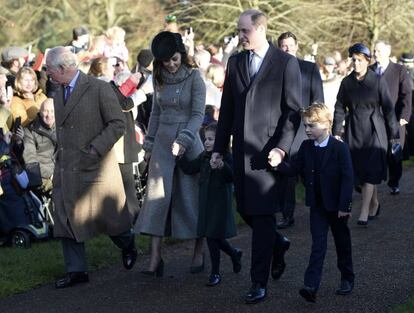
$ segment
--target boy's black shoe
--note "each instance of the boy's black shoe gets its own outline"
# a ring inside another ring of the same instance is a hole
[[[255,304],[264,300],[266,296],[267,293],[266,288],[261,286],[261,284],[257,283],[253,283],[252,287],[250,289],[244,298],[246,304]]]
[[[317,291],[316,289],[312,287],[305,286],[299,290],[299,294],[308,302],[315,303],[316,301],[316,297]]]
[[[242,250],[235,248],[234,250],[234,254],[231,258],[233,266],[233,272],[235,273],[239,273],[241,270],[241,266]]]
[[[349,295],[352,291],[354,286],[354,282],[352,282],[345,280],[341,280],[341,282],[340,286],[335,292],[336,295]]]

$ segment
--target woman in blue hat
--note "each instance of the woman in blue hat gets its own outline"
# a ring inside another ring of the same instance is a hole
[[[387,173],[386,156],[388,144],[395,141],[399,138],[398,125],[386,83],[377,76],[375,72],[368,68],[371,56],[370,50],[364,44],[358,43],[349,48],[349,55],[352,59],[353,71],[342,82],[337,97],[335,108],[333,128],[333,135],[338,136],[342,135],[342,126],[345,119],[345,125],[343,137],[345,142],[349,145],[352,158],[356,184],[361,186],[362,197],[360,214],[357,225],[367,226],[368,221],[379,214],[380,205],[377,196],[377,185],[386,179]]]
[[[196,241],[191,269],[193,273],[202,271],[204,267],[204,258],[202,252],[202,240],[197,238],[198,198],[199,187],[198,180],[198,175],[186,175],[181,169],[176,166],[176,159],[184,155],[189,160],[193,160],[204,150],[199,134],[199,130],[203,121],[206,95],[205,85],[198,70],[194,68],[190,63],[180,34],[164,31],[154,37],[151,48],[155,60],[153,69],[154,91],[152,111],[149,122],[148,130],[143,146],[146,153],[145,158],[149,165],[147,189],[142,209],[139,215],[137,227],[139,232],[151,236],[151,258],[148,270],[144,274],[156,276],[163,276],[163,261],[161,257],[161,241],[164,236],[170,236],[180,239],[197,239]]]

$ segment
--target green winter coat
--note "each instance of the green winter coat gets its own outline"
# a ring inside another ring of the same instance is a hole
[[[232,195],[232,183],[233,177],[231,165],[231,159],[228,155],[225,159],[223,168],[213,170],[210,165],[211,153],[203,152],[195,160],[189,161],[185,158],[182,158],[177,162],[185,174],[193,175],[200,172],[199,181],[199,213],[197,227],[197,233],[198,237],[203,237],[221,239],[232,237],[236,235],[236,227],[234,217]]]

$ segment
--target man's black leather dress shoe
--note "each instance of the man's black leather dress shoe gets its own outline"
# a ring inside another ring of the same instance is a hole
[[[80,283],[84,283],[89,282],[89,277],[87,272],[69,272],[63,277],[55,281],[55,287],[58,288],[66,288]]]
[[[134,248],[130,249],[126,249],[122,250],[122,258],[124,267],[128,270],[132,269],[137,259],[137,250]]]
[[[207,283],[206,282],[206,286],[211,287],[218,285],[221,281],[221,276],[218,274],[211,274]]]
[[[239,273],[241,270],[241,266],[242,250],[235,248],[234,250],[234,254],[231,259],[232,260],[233,268],[233,272],[235,273]]]
[[[277,224],[276,228],[279,229],[285,229],[293,226],[294,224],[294,218],[284,218],[281,222],[277,223]]]
[[[340,286],[335,292],[336,295],[349,295],[352,291],[354,286],[354,282],[352,282],[345,280],[341,280],[341,282]]]
[[[276,280],[279,279],[282,275],[286,267],[286,264],[284,260],[284,256],[287,250],[289,249],[290,245],[290,241],[285,237],[283,237],[282,243],[280,247],[276,246],[274,249],[273,254],[273,258],[271,270],[271,274],[272,278]]]
[[[258,283],[254,283],[250,289],[245,296],[245,303],[248,304],[255,304],[264,300],[266,296],[267,293],[266,288],[261,286],[262,285]]]
[[[299,290],[299,294],[308,302],[315,303],[316,301],[316,297],[317,291],[316,289],[312,287],[305,286]]]

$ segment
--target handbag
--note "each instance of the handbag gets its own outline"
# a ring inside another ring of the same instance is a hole
[[[41,186],[42,184],[42,178],[41,173],[40,166],[39,162],[33,162],[31,163],[26,163],[25,165],[25,169],[27,173],[27,175],[29,179],[28,188],[32,188]]]

